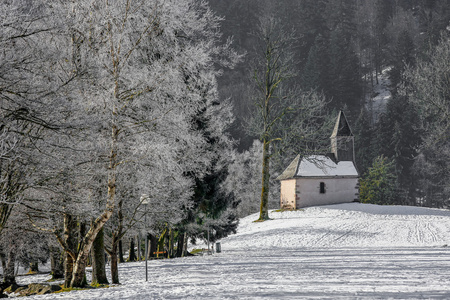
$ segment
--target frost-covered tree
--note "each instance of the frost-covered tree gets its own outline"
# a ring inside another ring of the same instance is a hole
[[[447,31],[441,35],[440,43],[422,59],[418,61],[416,67],[407,69],[405,77],[409,85],[405,87],[399,92],[408,97],[417,110],[423,141],[419,147],[419,154],[416,161],[415,168],[423,183],[422,189],[425,195],[430,196],[441,193],[448,195],[450,191],[449,178],[450,180],[450,166],[449,162],[450,156],[450,139],[449,135],[450,129],[450,64],[448,58],[450,54],[450,37]]]
[[[231,192],[233,192],[236,199],[239,203],[237,209],[238,217],[244,217],[258,212],[260,206],[258,201],[261,195],[261,175],[262,145],[259,140],[254,140],[253,144],[249,149],[239,153],[233,152],[229,154],[230,159],[230,163],[228,167],[228,176],[223,184],[225,189]],[[272,208],[276,207],[279,203],[277,195],[278,184],[272,176],[270,184],[269,202],[268,207]]]
[[[219,67],[233,66],[235,58],[229,42],[220,43],[219,20],[209,9],[206,3],[194,1],[154,1],[85,2],[54,3],[49,11],[64,25],[46,36],[45,49],[53,54],[50,61],[41,65],[53,87],[45,100],[53,105],[53,111],[62,125],[54,132],[49,131],[45,140],[39,142],[46,155],[40,160],[38,183],[28,195],[27,205],[30,219],[37,220],[35,226],[54,232],[66,253],[66,285],[79,286],[84,284],[84,270],[88,253],[96,236],[116,211],[117,217],[110,232],[120,240],[123,231],[120,214],[133,219],[141,204],[140,195],[149,194],[151,211],[156,219],[176,223],[181,219],[180,206],[189,205],[193,182],[186,174],[195,173],[200,177],[211,158],[203,150],[208,142],[192,123],[193,118],[204,106],[204,98],[211,102],[216,96],[216,78],[220,73]],[[47,210],[41,209],[44,201],[49,205]],[[139,176],[127,176],[134,173]]]

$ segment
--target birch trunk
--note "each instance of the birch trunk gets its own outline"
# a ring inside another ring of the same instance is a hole
[[[113,121],[111,137],[111,150],[109,158],[108,190],[106,207],[102,214],[94,221],[89,231],[85,234],[81,244],[80,245],[80,249],[74,265],[72,279],[70,285],[72,287],[82,287],[86,285],[85,276],[85,269],[89,252],[90,251],[94,240],[98,233],[113,214],[115,205],[116,181],[117,151],[117,146],[119,131],[116,125],[117,112],[115,106],[112,113],[113,115]],[[118,81],[116,84],[115,95],[118,95]]]

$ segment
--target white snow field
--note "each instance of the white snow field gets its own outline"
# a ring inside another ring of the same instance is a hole
[[[242,219],[237,233],[221,241],[222,252],[211,255],[165,260],[149,261],[149,281],[145,282],[144,262],[120,264],[121,285],[108,288],[29,297],[33,299],[450,299],[450,240],[450,211],[444,210],[399,206],[382,206],[354,203],[309,208],[299,211],[270,213],[271,220],[256,224],[257,214]],[[20,276],[17,281],[33,281],[32,276]]]

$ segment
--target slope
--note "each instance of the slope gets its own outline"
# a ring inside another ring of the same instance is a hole
[[[318,247],[404,247],[427,246],[442,246],[450,243],[450,211],[426,208],[402,206],[384,206],[356,203],[334,205],[317,207],[311,207],[298,211],[271,212],[270,216],[272,220],[261,223],[252,222],[257,219],[257,214],[241,219],[237,234],[222,240],[223,249],[243,250],[248,249]]]

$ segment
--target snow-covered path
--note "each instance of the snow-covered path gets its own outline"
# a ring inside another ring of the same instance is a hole
[[[145,283],[144,262],[120,264],[121,285],[109,288],[32,297],[32,299],[326,299],[450,299],[450,248],[446,246],[450,238],[450,211],[405,207],[393,207],[357,204],[344,204],[331,206],[311,208],[296,212],[271,213],[272,220],[262,223],[253,223],[255,215],[243,219],[237,233],[221,241],[223,252],[209,256],[153,261],[149,262],[150,281]]]

